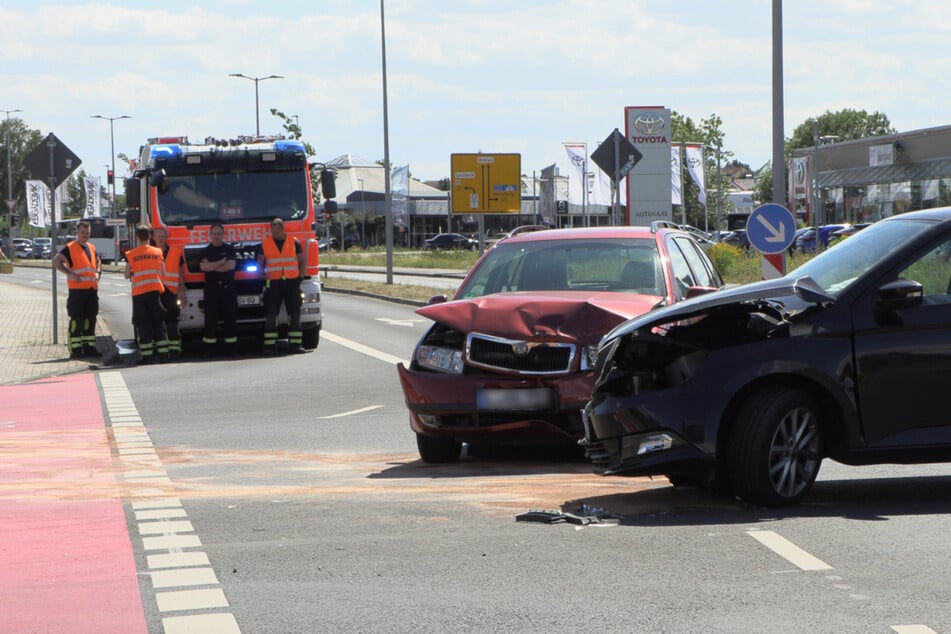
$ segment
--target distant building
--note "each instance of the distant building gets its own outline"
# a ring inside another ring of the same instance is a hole
[[[794,150],[788,166],[789,206],[810,224],[841,222],[852,223],[869,222],[907,211],[947,205],[951,204],[951,125],[888,135]],[[813,164],[818,156],[819,214],[814,214],[816,206],[813,195]]]

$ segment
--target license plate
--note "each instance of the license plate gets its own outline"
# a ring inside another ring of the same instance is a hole
[[[506,411],[510,410],[525,411],[537,411],[555,408],[555,396],[553,391],[547,388],[511,389],[486,389],[477,390],[476,403],[478,410]]]
[[[261,304],[261,297],[257,295],[239,295],[237,298],[237,302],[238,306],[256,306]]]

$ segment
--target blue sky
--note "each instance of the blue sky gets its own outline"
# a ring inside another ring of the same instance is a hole
[[[624,130],[624,106],[664,105],[696,120],[715,114],[723,118],[724,148],[755,169],[771,158],[771,1],[763,0],[678,1],[584,0],[386,0],[386,39],[390,157],[394,165],[408,164],[415,177],[430,180],[448,176],[451,153],[521,153],[523,173],[555,163],[568,168],[563,142],[587,141],[590,151],[616,127]],[[276,1],[208,0],[198,7],[190,3],[0,1],[0,110],[15,109],[30,127],[54,133],[82,159],[86,172],[103,175],[110,160],[109,123],[89,116],[132,116],[115,124],[115,152],[133,155],[147,137],[187,134],[192,140],[252,133],[255,125],[254,83],[228,74],[285,76],[259,83],[262,133],[280,132],[280,122],[268,113],[274,107],[298,117],[306,138],[316,149],[315,160],[328,160],[348,152],[373,161],[384,155],[379,2],[371,0]],[[788,0],[784,4],[785,136],[808,117],[844,107],[884,112],[900,132],[951,123],[951,6],[943,0]]]

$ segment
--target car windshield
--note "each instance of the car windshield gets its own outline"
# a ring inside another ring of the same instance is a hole
[[[163,187],[158,197],[158,207],[162,218],[168,225],[189,225],[197,223],[220,222],[225,223],[270,220],[277,217],[287,220],[298,220],[304,218],[308,208],[306,174],[302,171],[268,171],[190,175],[172,175],[167,177],[168,188]]]
[[[877,223],[851,236],[792,271],[788,274],[793,277],[809,276],[832,296],[837,296],[845,290],[856,280],[900,245],[930,228],[931,223],[920,221],[892,221]]]
[[[564,239],[515,243],[503,241],[490,251],[457,294],[458,298],[472,298],[499,292],[520,291],[617,291],[663,296],[665,292],[656,243],[651,239],[606,239],[590,240]]]

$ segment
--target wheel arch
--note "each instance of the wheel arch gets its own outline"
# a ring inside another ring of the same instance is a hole
[[[737,414],[751,395],[765,388],[782,387],[801,390],[817,399],[823,438],[822,456],[836,458],[848,452],[849,442],[849,429],[854,428],[854,415],[848,406],[848,401],[845,395],[835,393],[827,383],[815,377],[802,374],[783,373],[761,376],[754,379],[735,392],[723,410],[718,426],[716,443],[717,467],[719,473],[736,420]]]

